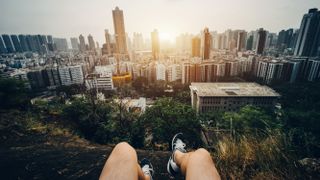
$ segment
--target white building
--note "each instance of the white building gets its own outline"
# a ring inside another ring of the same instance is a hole
[[[156,80],[166,80],[166,68],[164,64],[160,64],[158,62],[156,65]]]
[[[181,65],[177,64],[173,64],[169,66],[168,66],[167,70],[168,80],[169,82],[178,81],[176,80],[181,80],[182,76],[182,72]]]
[[[88,90],[89,89],[94,89],[113,90],[114,88],[112,77],[112,71],[113,67],[111,66],[96,66],[95,68],[95,72],[86,76],[85,80],[85,84]]]
[[[75,66],[69,66],[59,67],[58,70],[61,83],[61,85],[66,85],[66,86],[74,84],[82,84],[83,82],[84,76],[83,78],[83,73],[81,65],[77,65]]]

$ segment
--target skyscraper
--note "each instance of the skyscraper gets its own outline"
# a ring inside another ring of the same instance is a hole
[[[202,34],[201,51],[201,55],[203,60],[209,59],[210,57],[211,40],[211,35],[208,28],[205,28]]]
[[[55,51],[55,46],[53,40],[53,38],[50,34],[49,36],[48,34],[47,39],[48,44],[47,44],[49,52],[50,51]]]
[[[86,47],[84,35],[83,37],[82,33],[79,37],[80,46],[80,50],[81,52],[85,52],[86,51]]]
[[[136,50],[143,50],[144,48],[144,44],[143,37],[141,33],[134,33],[133,36],[133,49]]]
[[[237,42],[237,50],[240,51],[244,50],[245,49],[247,34],[245,31],[241,31],[238,33]]]
[[[117,52],[120,54],[127,54],[127,49],[126,36],[124,22],[123,11],[118,8],[120,7],[116,7],[115,10],[112,11],[113,15],[113,17],[114,29],[117,47]]]
[[[111,47],[111,42],[110,35],[108,29],[106,29],[105,32],[105,40],[106,42],[104,48],[105,46],[105,53],[109,55],[111,54],[111,49],[110,45]]]
[[[263,54],[265,46],[266,41],[267,33],[263,28],[260,28],[258,32],[258,36],[256,45],[256,49],[255,49],[257,54]]]
[[[95,43],[91,34],[89,34],[88,37],[89,49],[93,51],[95,50]]]
[[[36,51],[36,46],[32,35],[27,35],[26,38],[27,43],[30,51],[36,52],[37,50]]]
[[[301,22],[300,28],[297,40],[294,53],[295,56],[319,56],[320,54],[320,11],[316,8],[312,8],[314,9],[309,9],[309,12],[303,16],[303,18]]]
[[[11,39],[14,46],[16,52],[22,52],[22,49],[18,38],[17,35],[11,35]]]
[[[158,31],[156,29],[152,32],[151,32],[152,48],[152,52],[153,58],[154,60],[158,60],[159,59],[160,47],[159,42]]]
[[[3,41],[0,35],[0,53],[2,54],[3,53],[7,53],[7,51]]]
[[[79,47],[78,38],[74,37],[75,38],[70,38],[71,44],[73,50],[79,50]]]
[[[23,52],[30,51],[30,49],[27,43],[26,36],[21,34],[18,36],[20,42],[21,48]]]
[[[13,48],[13,44],[9,35],[5,34],[3,34],[2,37],[6,47],[8,53],[14,53],[15,51],[14,46]]]
[[[55,44],[58,51],[67,51],[68,49],[67,39],[63,38],[53,38],[54,44]]]
[[[200,51],[201,47],[200,49],[201,45],[201,40],[200,38],[196,36],[197,37],[192,38],[192,57],[200,57]]]

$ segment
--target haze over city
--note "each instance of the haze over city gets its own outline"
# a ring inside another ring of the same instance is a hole
[[[302,179],[320,179],[320,0],[137,0],[0,0],[0,169],[1,179],[118,180],[137,179],[143,180],[182,179],[192,180],[263,179],[291,180]]]
[[[267,1],[245,0],[238,1],[230,0],[221,1],[215,0],[139,0],[132,1],[122,0],[92,0],[88,1],[84,0],[27,0],[1,0],[0,3],[0,34],[10,33],[11,34],[51,34],[56,37],[63,37],[68,38],[77,36],[80,34],[92,34],[100,44],[104,42],[104,29],[109,29],[113,34],[113,24],[111,11],[115,6],[119,6],[124,12],[126,31],[131,37],[134,32],[143,33],[145,38],[150,38],[150,32],[158,28],[160,39],[174,41],[177,35],[187,32],[195,34],[199,33],[204,27],[222,32],[228,29],[243,29],[248,31],[257,29],[262,27],[272,32],[278,32],[282,29],[291,28],[299,28],[301,17],[309,8],[319,6],[319,0],[271,0]]]

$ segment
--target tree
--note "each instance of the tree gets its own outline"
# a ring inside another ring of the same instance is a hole
[[[169,143],[173,135],[179,132],[183,133],[189,141],[190,146],[196,146],[201,144],[200,135],[201,127],[197,115],[195,111],[191,106],[176,102],[171,98],[161,98],[157,100],[153,106],[147,109],[145,113],[141,118],[142,123],[141,124],[147,132],[151,134],[153,138],[151,143]]]
[[[223,124],[225,128],[230,128],[230,121],[232,121],[233,127],[236,131],[236,132],[240,134],[249,133],[261,133],[263,134],[268,131],[276,128],[280,128],[281,126],[281,122],[277,120],[270,115],[264,110],[258,107],[250,106],[251,105],[241,108],[239,112],[225,112],[223,116],[224,123]]]
[[[16,108],[23,109],[27,108],[30,104],[29,90],[26,85],[26,82],[18,80],[11,78],[6,79],[0,78],[0,108],[3,109],[7,109]]]

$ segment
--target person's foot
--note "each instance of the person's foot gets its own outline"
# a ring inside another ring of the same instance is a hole
[[[144,174],[144,175],[148,175],[150,178],[150,180],[152,180],[152,177],[154,173],[154,171],[153,167],[151,163],[148,159],[144,158],[140,163],[141,168]]]
[[[185,146],[186,148],[186,144],[182,141],[182,133],[178,133],[173,137],[171,145],[172,147],[172,154],[169,159],[167,166],[167,170],[169,174],[172,178],[179,174],[180,170],[179,166],[176,164],[175,160],[174,155],[177,150],[181,152],[186,153]]]

